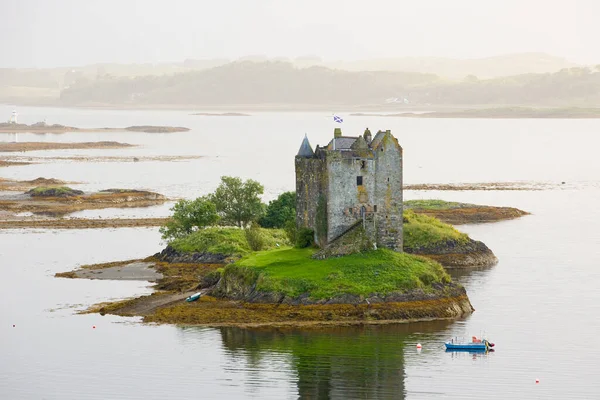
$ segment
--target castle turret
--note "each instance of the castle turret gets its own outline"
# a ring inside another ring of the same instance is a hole
[[[372,135],[370,130],[368,129],[370,128],[366,128],[363,135],[364,138],[368,145],[369,144],[370,144],[372,140]]]
[[[297,154],[297,157],[304,157],[309,158],[314,157],[315,154],[311,146],[307,137],[305,134],[305,138],[303,140],[299,150]]]
[[[337,138],[342,137],[342,133],[341,128],[334,128],[334,138]]]

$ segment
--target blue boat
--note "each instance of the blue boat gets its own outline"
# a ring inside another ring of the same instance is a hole
[[[198,292],[186,298],[186,302],[192,302],[198,300],[201,296],[201,292]]]
[[[460,341],[455,338],[445,343],[446,348],[447,350],[466,351],[492,351],[495,344],[490,342],[486,339],[479,339],[473,335],[472,341],[468,342]]]

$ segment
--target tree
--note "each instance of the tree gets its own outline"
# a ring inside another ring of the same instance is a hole
[[[259,196],[263,194],[264,190],[263,186],[258,182],[250,179],[243,181],[237,177],[233,177],[223,176],[219,185],[210,198],[215,205],[223,223],[245,228],[250,222],[258,220],[264,212],[263,205]]]
[[[173,214],[170,220],[163,226],[160,229],[163,239],[178,238],[189,234],[196,230],[209,226],[215,225],[218,222],[219,218],[215,204],[206,197],[201,197],[194,200],[179,200],[171,209]]]
[[[265,215],[261,218],[259,222],[262,227],[269,228],[284,228],[287,222],[295,220],[296,212],[296,192],[283,192],[277,199],[270,201],[266,209]]]

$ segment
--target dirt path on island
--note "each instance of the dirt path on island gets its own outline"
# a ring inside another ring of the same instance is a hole
[[[158,294],[146,296],[140,298],[128,305],[118,310],[117,315],[130,316],[144,316],[151,315],[156,309],[182,302],[191,295],[199,292],[203,294],[206,292],[206,290],[183,292],[185,293],[165,294],[164,295]]]

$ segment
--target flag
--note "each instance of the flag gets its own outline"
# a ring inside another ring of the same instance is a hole
[[[334,115],[333,118],[334,122],[341,123],[343,122],[343,119],[341,117]]]

